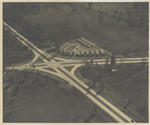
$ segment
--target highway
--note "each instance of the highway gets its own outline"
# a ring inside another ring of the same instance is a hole
[[[55,58],[51,60],[47,53],[42,50],[41,50],[34,45],[28,40],[19,33],[5,22],[4,23],[4,28],[6,28],[11,32],[13,32],[14,36],[20,42],[27,47],[33,52],[35,56],[32,61],[27,63],[28,64],[19,65],[17,66],[7,67],[6,70],[24,70],[39,71],[48,73],[56,76],[67,81],[69,84],[73,86],[77,89],[85,96],[99,107],[102,109],[109,115],[117,122],[122,123],[132,123],[134,120],[128,116],[116,107],[103,97],[95,92],[94,90],[89,88],[86,84],[77,78],[74,74],[75,70],[81,66],[84,65],[83,61],[79,60],[72,60],[55,57]],[[120,58],[116,59],[116,63],[146,63],[150,60],[146,57],[142,57],[140,58]],[[103,65],[107,63],[106,62],[105,59],[96,59],[98,60],[93,60],[93,62],[99,64],[99,65]],[[41,58],[43,61],[43,63],[38,63],[34,64],[35,62],[38,58]],[[71,71],[68,71],[65,67],[68,66],[74,66]]]

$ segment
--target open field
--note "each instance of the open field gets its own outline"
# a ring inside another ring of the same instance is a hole
[[[95,84],[92,88],[97,91],[104,97],[113,104],[117,106],[120,109],[125,112],[130,116],[137,121],[142,122],[147,122],[148,120],[148,101],[147,103],[148,97],[148,75],[147,64],[120,64],[116,66],[118,71],[116,75],[109,72],[109,70],[104,73],[101,76],[100,73],[103,72],[104,67],[99,68],[94,68],[92,69],[84,67],[80,67],[76,72],[75,74],[83,81],[90,86],[93,85],[93,81]],[[103,84],[103,88],[102,90],[102,86]],[[96,75],[91,75],[94,74]]]
[[[98,4],[96,3],[88,4],[90,3],[54,3],[44,4],[40,3],[32,4],[24,3],[12,4],[14,3],[9,4],[5,3],[4,6],[4,20],[7,22],[37,45],[38,46],[43,49],[50,48],[54,46],[58,49],[62,43],[71,41],[82,36],[95,43],[100,47],[105,49],[115,54],[123,52],[132,52],[143,51],[148,50],[148,28],[147,30],[148,24],[148,3],[107,3],[109,4],[103,3]]]
[[[12,72],[7,72],[6,79],[4,79],[4,86],[7,82],[8,86],[8,87],[4,88],[4,122],[59,122],[113,122],[113,120],[106,115],[103,111],[96,108],[94,104],[89,101],[77,90],[73,87],[72,87],[67,83],[57,81],[53,79],[48,76],[45,76],[40,74],[27,72],[22,72],[14,71]]]
[[[9,32],[4,30],[3,37],[3,54],[4,70],[6,66],[14,65],[15,64],[19,63],[23,63],[27,62],[33,58],[34,56],[32,52],[27,49],[29,48],[27,48],[19,42],[11,35],[10,34]]]

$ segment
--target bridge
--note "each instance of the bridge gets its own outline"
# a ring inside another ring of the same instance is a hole
[[[81,93],[94,103],[100,108],[102,109],[109,115],[117,122],[122,123],[135,123],[135,121],[124,113],[99,94],[88,86],[82,81],[76,77],[74,73],[76,69],[83,65],[85,65],[82,60],[73,60],[56,57],[50,59],[50,58],[49,54],[40,49],[33,44],[23,36],[19,33],[13,28],[5,22],[3,22],[4,28],[10,32],[13,36],[14,37],[20,42],[34,53],[34,58],[29,62],[25,64],[16,66],[6,67],[6,70],[20,70],[18,71],[24,70],[39,71],[54,75],[66,81],[72,86],[73,86],[78,89]],[[117,64],[122,63],[148,63],[149,60],[148,57],[143,57],[139,58],[117,58],[116,61]],[[92,61],[100,65],[102,65],[106,64],[106,63],[105,59],[96,59]],[[65,67],[68,66],[72,66],[73,68],[69,72]],[[40,59],[44,62],[40,63],[34,63],[39,59]],[[109,63],[110,65],[110,61],[109,59]]]

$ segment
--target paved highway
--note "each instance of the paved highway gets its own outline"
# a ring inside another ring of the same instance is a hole
[[[77,78],[74,74],[75,70],[79,67],[85,64],[80,60],[74,60],[64,59],[56,57],[54,59],[50,60],[48,54],[45,52],[41,50],[34,45],[28,40],[25,38],[19,33],[14,29],[6,23],[4,21],[4,27],[11,32],[13,32],[14,36],[20,42],[27,47],[33,52],[35,56],[33,60],[27,64],[10,67],[5,68],[8,70],[29,70],[45,72],[56,76],[65,80],[70,83],[70,85],[74,86],[75,87],[89,99],[94,103],[101,108],[107,113],[115,120],[118,122],[123,123],[129,122],[129,123],[133,122],[132,118],[131,118],[124,113],[116,107],[113,105],[103,97],[95,92],[95,91],[91,89],[83,82]],[[148,62],[148,58],[147,57],[145,57],[140,58],[124,58],[116,59],[116,63],[135,63]],[[93,60],[95,63],[103,65],[103,64],[107,64],[106,63],[105,59],[96,59],[98,60]],[[35,62],[38,58],[41,58],[43,61],[43,63],[34,64]],[[70,72],[64,67],[66,66],[74,66]]]

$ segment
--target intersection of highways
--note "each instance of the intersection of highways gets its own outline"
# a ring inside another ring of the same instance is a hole
[[[20,70],[18,71],[25,70],[40,71],[48,73],[54,75],[67,81],[71,85],[75,87],[84,95],[94,103],[100,108],[102,109],[109,115],[117,122],[122,123],[135,123],[134,119],[131,118],[117,108],[103,97],[95,92],[94,90],[89,88],[86,84],[77,78],[74,74],[75,70],[79,67],[83,65],[84,65],[82,60],[72,60],[55,57],[52,59],[51,60],[47,53],[43,51],[38,48],[14,29],[5,22],[3,22],[4,27],[7,31],[8,29],[12,35],[20,42],[31,50],[34,54],[34,58],[29,62],[25,64],[21,65],[14,66],[10,67],[7,67],[6,70]],[[116,63],[144,63],[142,62],[148,63],[149,61],[148,57],[142,57],[140,58],[120,58],[116,59]],[[98,60],[94,60],[92,61],[98,64],[101,65],[107,64],[106,63],[105,59],[96,59]],[[70,71],[68,71],[65,67],[67,66],[73,66],[72,70]],[[36,60],[40,58],[43,62],[41,63],[35,63]]]

